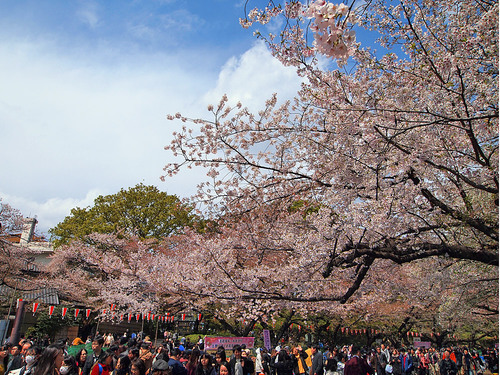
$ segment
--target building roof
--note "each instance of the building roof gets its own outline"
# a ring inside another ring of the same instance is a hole
[[[25,291],[20,291],[19,296],[23,301],[34,302],[38,302],[43,304],[52,305],[60,305],[59,297],[56,288],[40,288],[40,289]],[[3,284],[0,288],[0,296],[12,296],[15,290]]]

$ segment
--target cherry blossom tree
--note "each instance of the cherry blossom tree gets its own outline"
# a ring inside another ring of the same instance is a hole
[[[271,5],[263,10],[253,10],[241,23],[246,27],[284,17],[284,28],[278,35],[258,33],[268,44],[272,53],[286,65],[295,66],[306,81],[293,101],[279,105],[275,96],[267,101],[263,110],[255,115],[239,103],[232,105],[225,95],[218,105],[208,107],[212,119],[191,119],[179,114],[168,117],[192,123],[192,129],[184,126],[167,148],[180,158],[180,162],[166,165],[166,177],[184,168],[207,167],[209,180],[201,185],[195,200],[202,201],[213,215],[240,221],[215,239],[196,241],[208,249],[223,273],[232,280],[233,286],[249,298],[310,302],[331,301],[348,302],[363,285],[369,289],[370,278],[389,262],[405,264],[433,257],[444,257],[457,261],[468,260],[498,269],[498,3],[494,1],[473,2],[377,1],[334,5],[321,0],[304,4],[291,0],[282,7]],[[379,51],[356,41],[355,30],[378,34]],[[242,267],[238,282],[234,278],[242,258],[251,263],[279,258],[275,267]],[[313,294],[298,286],[319,281]],[[337,62],[339,69],[325,62],[325,57]],[[295,213],[289,211],[298,204],[304,208]]]
[[[110,312],[110,304],[116,305],[116,313],[134,313],[148,311],[156,311],[159,305],[157,290],[146,275],[160,264],[159,259],[163,259],[156,240],[143,240],[132,236],[124,237],[113,234],[101,234],[95,233],[90,235],[84,240],[74,241],[70,244],[62,246],[56,250],[47,269],[46,282],[59,290],[65,300],[83,303],[90,307]]]
[[[33,279],[27,270],[33,262],[33,257],[41,251],[32,248],[25,244],[20,242],[18,237],[16,242],[13,233],[21,232],[23,225],[23,218],[21,212],[6,203],[2,203],[0,198],[0,286],[6,286],[15,290],[25,290],[33,289],[36,285]]]
[[[497,318],[490,327],[482,314],[491,313],[498,317],[498,171],[498,7],[496,1],[375,1],[337,5],[320,0],[304,3],[293,1],[252,10],[241,22],[244,27],[254,27],[256,23],[285,25],[279,34],[256,33],[284,65],[294,66],[305,81],[294,100],[280,104],[274,95],[257,114],[224,96],[218,104],[209,106],[210,119],[192,119],[178,113],[167,118],[187,123],[166,148],[181,160],[165,166],[166,178],[185,168],[206,168],[207,178],[192,201],[203,204],[206,212],[221,221],[217,233],[203,234],[191,232],[176,248],[185,253],[185,262],[168,273],[180,275],[177,287],[199,303],[213,301],[242,307],[249,301],[261,301],[263,307],[242,313],[249,320],[264,316],[271,320],[273,310],[296,309],[303,315],[325,312],[342,319],[361,311],[373,321],[385,322],[402,337],[418,323],[430,333],[454,332],[473,320],[477,328],[493,332],[499,327]],[[362,44],[366,33],[378,34],[377,49]],[[405,321],[392,319],[397,316],[409,318]],[[474,297],[485,296],[484,304]]]

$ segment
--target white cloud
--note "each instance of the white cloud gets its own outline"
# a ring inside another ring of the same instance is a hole
[[[263,107],[265,100],[270,98],[273,93],[278,93],[278,99],[283,100],[292,98],[300,87],[301,79],[297,76],[295,68],[291,67],[285,67],[276,59],[271,54],[267,49],[264,43],[258,42],[249,50],[239,57],[232,57],[224,66],[220,72],[216,86],[205,95],[204,100],[209,104],[217,104],[224,93],[227,94],[231,103],[235,103],[239,101],[245,106],[252,110],[257,110]]]
[[[189,54],[129,56],[118,51],[78,51],[68,54],[49,43],[10,42],[0,45],[0,152],[0,197],[26,215],[38,215],[40,230],[45,231],[65,218],[73,207],[90,205],[98,194],[112,194],[141,182],[156,185],[163,191],[185,197],[194,193],[196,184],[204,177],[200,171],[186,170],[178,176],[163,183],[159,179],[163,172],[162,167],[174,157],[163,149],[170,141],[170,135],[181,125],[166,120],[165,114],[180,112],[191,117],[207,116],[206,103],[218,103],[222,94],[227,93],[232,100],[240,100],[246,107],[260,109],[273,92],[279,92],[281,98],[289,98],[297,91],[299,81],[292,68],[285,68],[269,54],[260,42],[241,56],[230,59],[221,70],[216,81],[217,72],[209,71]]]
[[[8,203],[13,207],[19,209],[24,217],[36,217],[38,221],[37,232],[46,234],[48,230],[58,224],[65,217],[70,214],[71,210],[76,207],[84,208],[93,205],[94,200],[100,195],[102,195],[102,192],[95,190],[90,190],[83,199],[67,198],[63,199],[59,198],[50,198],[44,201],[40,202],[17,196],[14,196],[0,192],[0,196],[2,197],[2,202]]]

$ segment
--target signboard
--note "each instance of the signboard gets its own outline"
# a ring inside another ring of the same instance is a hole
[[[223,346],[226,349],[232,350],[235,345],[246,345],[246,348],[251,349],[254,347],[254,343],[255,337],[205,337],[204,343],[205,343],[204,350],[216,350],[219,346]]]
[[[427,349],[429,349],[431,346],[431,342],[419,341],[415,341],[414,340],[413,345],[415,348],[419,348],[423,347]]]
[[[264,344],[265,348],[269,351],[271,350],[271,346],[270,331],[268,330],[263,330],[263,334]]]

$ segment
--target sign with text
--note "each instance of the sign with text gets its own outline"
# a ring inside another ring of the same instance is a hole
[[[254,343],[255,337],[205,337],[204,343],[205,343],[204,350],[216,350],[219,346],[223,346],[226,349],[232,350],[235,345],[246,345],[246,348],[251,349],[254,347]]]
[[[424,347],[424,348],[429,349],[431,346],[431,342],[423,341],[415,341],[414,340],[413,345],[415,348],[419,348]]]
[[[268,330],[263,330],[264,347],[269,351],[271,350],[271,346],[270,331]]]

